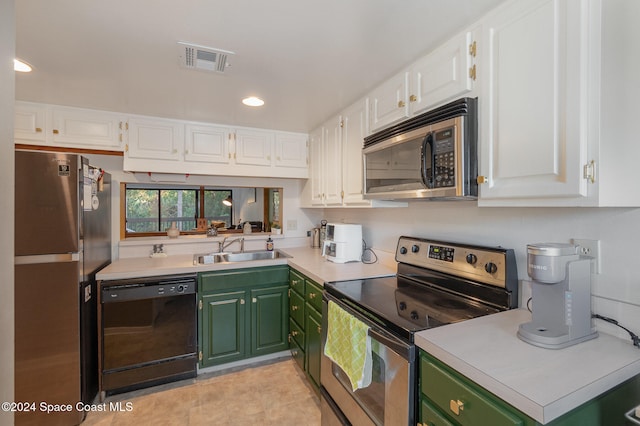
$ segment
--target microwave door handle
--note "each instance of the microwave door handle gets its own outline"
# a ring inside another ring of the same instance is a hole
[[[422,142],[421,155],[421,177],[422,181],[426,188],[432,188],[433,184],[434,163],[433,146],[433,133],[429,132],[425,137]],[[431,176],[427,176],[427,161],[431,162],[430,163]],[[427,146],[431,149],[429,149],[430,154],[428,159],[426,154]]]

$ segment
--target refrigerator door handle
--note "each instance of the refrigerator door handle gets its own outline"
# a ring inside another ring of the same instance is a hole
[[[47,263],[70,262],[76,262],[80,260],[80,256],[79,253],[68,253],[64,254],[49,254],[39,255],[17,256],[14,259],[14,265],[38,264]]]

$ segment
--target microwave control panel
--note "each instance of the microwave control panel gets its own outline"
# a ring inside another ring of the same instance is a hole
[[[434,164],[435,170],[433,184],[435,188],[450,187],[455,186],[455,126],[434,132],[433,149]]]

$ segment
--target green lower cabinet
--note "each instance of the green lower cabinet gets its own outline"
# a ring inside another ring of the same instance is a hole
[[[288,310],[288,284],[284,285],[251,290],[251,312],[252,326],[251,353],[258,356],[288,349],[288,316],[285,314]]]
[[[420,400],[419,424],[425,426],[467,426],[471,425],[484,426],[518,425],[535,426],[542,425],[467,378],[422,350],[420,356],[419,376]],[[601,426],[628,425],[623,415],[638,404],[640,400],[640,374],[603,394],[546,424],[546,426]]]
[[[289,275],[290,327],[289,346],[294,359],[305,373],[313,387],[319,392],[321,355],[322,297],[323,287],[292,268]]]
[[[309,377],[314,385],[319,389],[320,383],[321,348],[321,335],[322,317],[320,313],[309,307],[305,325],[307,342],[306,346],[305,355],[306,370]]]
[[[288,289],[288,265],[209,272],[198,274],[199,314],[199,359],[201,368],[217,365],[286,350],[289,346],[288,337],[288,314],[289,310]]]
[[[246,327],[245,291],[207,295],[201,297],[200,346],[200,362],[201,366],[215,365],[239,360],[246,357],[245,331]]]

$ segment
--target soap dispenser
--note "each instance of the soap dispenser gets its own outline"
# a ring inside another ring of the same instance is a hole
[[[271,237],[272,236],[269,236],[266,242],[266,249],[269,251],[273,251],[274,249],[274,243]]]

